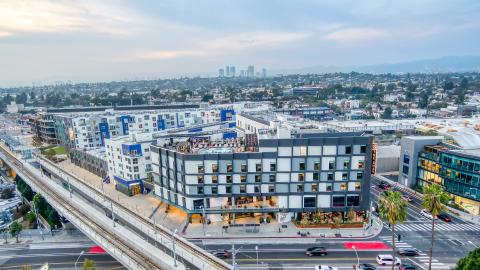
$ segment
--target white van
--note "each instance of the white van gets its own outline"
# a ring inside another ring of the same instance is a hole
[[[378,264],[383,266],[386,265],[392,265],[393,261],[393,256],[389,254],[379,254],[376,258]],[[397,256],[395,259],[395,265],[399,266],[400,264],[401,266],[401,261]]]
[[[421,215],[425,217],[425,218],[432,219],[432,214],[425,209],[422,209],[420,212]],[[437,220],[437,218],[435,215],[434,219]]]

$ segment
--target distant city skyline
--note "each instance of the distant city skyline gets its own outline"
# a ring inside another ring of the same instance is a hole
[[[252,63],[271,72],[282,70],[293,70],[317,66],[350,67],[438,58],[445,56],[480,55],[480,2],[470,0],[450,1],[371,1],[367,2],[349,1],[321,2],[317,1],[212,1],[130,1],[113,0],[95,1],[91,0],[62,2],[50,0],[29,0],[25,1],[5,0],[0,3],[0,87],[54,83],[58,81],[86,82],[166,78],[185,76],[217,76],[219,67],[225,68],[225,63],[236,63],[235,67],[247,67]]]

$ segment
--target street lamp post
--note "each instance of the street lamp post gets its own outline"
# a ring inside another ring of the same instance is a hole
[[[205,207],[202,207],[202,225],[204,237],[206,235],[205,226],[206,218]]]
[[[259,261],[258,250],[258,246],[255,246],[256,254],[256,269],[258,270]]]
[[[175,244],[175,236],[178,230],[179,229],[175,229],[172,234],[172,247],[173,255],[174,263],[174,267],[177,267],[176,255]]]
[[[79,255],[76,261],[75,260],[74,268],[75,266],[75,270],[77,270],[77,264],[80,258],[84,253],[84,251],[82,250]]]
[[[359,267],[359,263],[360,265],[359,261],[359,257],[355,246],[352,246],[353,250],[354,249],[357,259],[357,270]]]

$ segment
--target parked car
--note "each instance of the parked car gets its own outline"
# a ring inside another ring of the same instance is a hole
[[[317,265],[319,266],[315,266],[315,270],[338,270],[338,268],[336,267],[334,267],[326,265]]]
[[[451,222],[452,220],[450,216],[444,213],[440,213],[437,217],[445,222]]]
[[[398,250],[398,254],[404,256],[415,256],[419,255],[419,250],[415,248],[402,248]]]
[[[408,202],[412,202],[413,200],[413,198],[411,196],[407,195],[402,195],[403,198]]]
[[[311,247],[306,249],[305,254],[308,256],[326,256],[327,254],[326,248],[324,247]]]
[[[399,270],[418,270],[419,268],[413,264],[411,263],[403,263],[399,266]]]
[[[222,250],[224,251],[218,251],[212,252],[212,256],[213,255],[218,258],[222,259],[226,259],[230,258],[230,253],[226,250]]]
[[[393,256],[389,254],[379,254],[376,258],[377,263],[382,266],[395,264],[396,265],[398,266],[401,265],[401,260],[397,257],[395,258],[395,262],[394,264],[393,258]]]
[[[431,213],[425,209],[422,209],[420,212],[421,215],[429,219],[432,219],[432,217],[435,219],[437,219],[436,215],[434,218]]]
[[[374,265],[366,263],[363,264],[355,265],[354,264],[353,269],[356,270],[377,270],[377,269]]]

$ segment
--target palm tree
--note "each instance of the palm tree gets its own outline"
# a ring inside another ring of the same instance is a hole
[[[422,201],[422,205],[426,210],[432,214],[432,230],[430,250],[429,259],[429,270],[431,270],[432,259],[433,253],[434,237],[435,227],[435,219],[437,215],[438,215],[446,209],[445,203],[449,200],[449,196],[440,185],[433,183],[434,184],[423,186],[423,193],[424,195]]]
[[[380,195],[378,204],[379,206],[379,215],[382,220],[390,223],[392,227],[392,241],[393,245],[392,256],[393,257],[392,270],[394,270],[396,259],[395,233],[395,226],[398,222],[402,223],[406,220],[407,216],[407,201],[403,198],[401,193],[397,191],[387,190]]]

